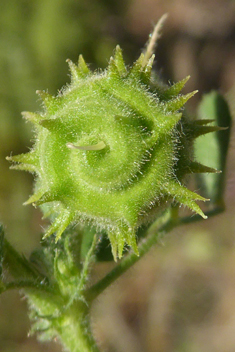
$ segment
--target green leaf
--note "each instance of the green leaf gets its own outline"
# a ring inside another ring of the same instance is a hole
[[[225,176],[226,160],[229,144],[231,120],[231,116],[227,102],[222,95],[217,92],[213,91],[211,93],[204,95],[204,96],[199,106],[198,113],[198,119],[210,119],[214,120],[213,124],[227,129],[207,134],[198,138],[195,142],[195,155],[198,162],[221,171],[221,173],[203,174],[197,176],[196,180],[205,197],[210,198],[211,202],[218,207],[224,207],[223,197],[225,185]]]

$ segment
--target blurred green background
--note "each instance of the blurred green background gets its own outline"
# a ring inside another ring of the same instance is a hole
[[[188,110],[194,111],[203,93],[218,89],[227,96],[233,115],[235,111],[235,2],[230,0],[39,0],[0,0],[0,203],[0,219],[5,226],[7,237],[17,250],[28,256],[34,247],[39,246],[42,229],[47,224],[42,221],[40,212],[32,207],[21,205],[32,192],[32,176],[26,173],[9,170],[9,165],[5,158],[8,154],[26,152],[32,143],[31,125],[21,119],[21,111],[40,111],[40,102],[35,93],[36,89],[45,89],[54,94],[69,81],[66,59],[70,57],[75,63],[81,52],[92,69],[105,68],[117,42],[123,48],[126,61],[129,65],[138,57],[153,27],[162,14],[167,12],[169,16],[164,28],[162,37],[157,48],[155,68],[165,81],[175,81],[191,75],[186,92],[199,88],[199,94],[188,103]],[[102,295],[93,307],[92,322],[94,333],[103,349],[108,352],[235,352],[235,342],[235,180],[234,130],[232,136],[227,166],[226,211],[214,218],[195,224],[182,227],[167,235],[162,244],[155,248],[122,278]],[[0,296],[0,352],[52,352],[62,350],[55,344],[39,344],[35,337],[26,338],[30,328],[25,300],[16,292],[8,292]],[[111,268],[111,263],[100,263],[93,274],[100,277]]]

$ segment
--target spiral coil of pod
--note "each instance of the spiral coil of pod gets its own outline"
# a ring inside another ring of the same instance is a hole
[[[81,55],[77,66],[68,60],[71,73],[71,84],[64,88],[61,94],[54,97],[45,92],[38,92],[43,102],[44,110],[42,114],[26,112],[22,115],[36,126],[35,145],[29,153],[7,158],[14,163],[13,168],[35,173],[35,192],[26,203],[34,203],[35,205],[50,204],[51,213],[57,216],[45,235],[46,237],[56,232],[57,240],[70,223],[89,222],[99,230],[105,230],[110,240],[114,258],[121,257],[126,244],[132,247],[137,255],[136,230],[151,218],[156,217],[160,209],[174,202],[184,205],[205,218],[206,217],[196,202],[205,198],[189,190],[182,183],[186,173],[209,172],[217,171],[196,162],[193,157],[193,141],[200,135],[217,130],[214,126],[208,126],[209,120],[192,121],[183,115],[183,108],[188,99],[193,96],[195,92],[185,95],[179,94],[189,77],[169,87],[157,85],[151,74],[154,56],[148,59],[142,54],[129,70],[125,65],[120,47],[118,45],[106,71],[92,74]]]

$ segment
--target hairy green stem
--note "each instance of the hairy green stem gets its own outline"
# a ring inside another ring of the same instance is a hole
[[[175,221],[170,221],[170,220],[160,228],[158,232],[151,230],[149,232],[149,236],[143,240],[139,245],[139,256],[132,252],[124,257],[116,267],[108,273],[105,277],[95,284],[89,288],[84,292],[84,296],[87,302],[91,303],[94,299],[125,272],[138,261],[150,250],[153,245],[157,243],[164,233],[169,231],[176,225]]]
[[[89,318],[88,313],[89,308],[84,302],[80,301],[75,301],[71,306],[63,316],[61,320],[57,329],[60,338],[62,343],[66,349],[72,352],[100,352],[97,346],[90,330]]]
[[[3,244],[3,250],[4,254],[3,259],[3,264],[5,263],[12,276],[18,279],[19,281],[23,279],[37,281],[44,280],[45,278],[35,267],[31,266],[24,256],[20,255],[7,240],[5,237]]]

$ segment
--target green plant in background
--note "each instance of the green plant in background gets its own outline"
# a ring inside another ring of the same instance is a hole
[[[153,51],[164,17],[155,28],[145,51],[130,68],[125,65],[121,49],[117,46],[106,70],[92,73],[81,55],[77,66],[68,60],[71,73],[71,82],[55,97],[45,92],[38,92],[43,101],[43,113],[23,113],[24,117],[33,123],[36,131],[34,147],[29,153],[8,157],[13,163],[13,168],[32,172],[36,176],[34,193],[27,202],[41,207],[44,217],[50,218],[51,224],[44,234],[42,248],[33,252],[29,261],[19,255],[2,235],[1,240],[2,267],[14,278],[11,282],[5,272],[2,277],[1,288],[2,292],[12,288],[23,288],[30,305],[30,315],[34,323],[32,328],[44,341],[58,337],[65,349],[71,351],[99,351],[89,328],[89,311],[93,300],[109,285],[148,251],[164,233],[181,224],[200,218],[207,218],[207,214],[202,211],[196,201],[212,199],[208,215],[223,210],[223,193],[221,189],[225,180],[217,170],[224,170],[228,143],[229,131],[218,132],[230,123],[230,116],[226,103],[216,92],[204,98],[199,111],[200,119],[190,118],[185,111],[184,105],[195,92],[184,95],[180,93],[188,78],[169,86],[164,84],[152,74]],[[108,259],[113,260],[120,259],[116,267],[106,276],[92,286],[88,279],[92,263]],[[206,198],[186,188],[186,174],[211,173],[210,179],[195,176],[195,181],[205,194]],[[206,143],[213,143],[216,153],[211,157],[215,165],[203,166]],[[178,208],[183,205],[196,212],[198,216],[181,217]],[[196,151],[199,161],[195,160],[194,143],[197,138]],[[215,120],[221,127],[210,125]],[[209,132],[215,132],[213,138]],[[205,135],[203,140],[197,137]]]

